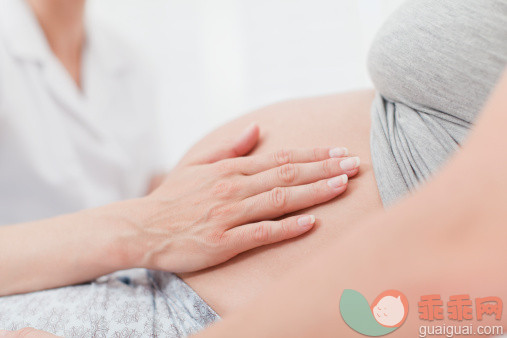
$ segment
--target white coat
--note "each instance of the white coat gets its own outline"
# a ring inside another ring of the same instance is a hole
[[[153,86],[143,65],[128,46],[103,28],[89,26],[83,56],[82,85],[80,89],[50,49],[47,41],[33,13],[23,0],[0,0],[0,225],[39,219],[101,205],[119,200],[140,196],[146,191],[150,177],[163,167],[157,128]]]

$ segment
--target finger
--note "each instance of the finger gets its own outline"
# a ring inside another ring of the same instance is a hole
[[[245,155],[251,151],[258,142],[260,133],[260,130],[258,125],[254,123],[247,127],[239,137],[233,142],[231,151],[227,153],[227,152],[213,161],[214,162],[222,159],[234,157],[241,156]]]
[[[215,146],[211,150],[207,150],[205,154],[196,155],[189,159],[186,159],[184,164],[202,164],[213,163],[225,159],[246,155],[251,151],[258,142],[260,133],[259,127],[256,123],[252,124],[243,131],[241,135],[231,142],[229,141],[221,143]]]
[[[276,187],[280,187],[301,185],[311,183],[320,180],[346,174],[349,178],[357,174],[360,162],[359,157],[353,157],[349,158],[343,157],[341,158],[333,158],[318,162],[302,163],[290,163],[247,177],[248,182],[252,182],[247,184],[248,192],[254,195],[270,190]]]
[[[235,255],[240,253],[257,247],[274,243],[299,236],[310,230],[315,225],[315,216],[311,215],[301,215],[291,217],[278,221],[266,221],[239,226],[225,232],[225,238],[226,244]]]
[[[320,161],[331,158],[347,156],[349,152],[347,148],[328,148],[299,149],[287,150],[281,150],[273,153],[251,156],[237,159],[239,168],[243,168],[242,172],[247,175],[251,175],[290,163],[303,163]]]
[[[242,216],[243,223],[276,218],[283,215],[329,201],[341,194],[347,189],[348,183],[348,179],[347,175],[342,175],[326,180],[321,180],[311,184],[289,187],[278,187],[271,190],[248,198],[239,203],[238,207],[246,212]]]

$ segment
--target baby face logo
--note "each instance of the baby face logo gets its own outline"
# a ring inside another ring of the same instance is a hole
[[[406,297],[400,292],[396,290],[388,290],[383,292],[374,300],[370,306],[365,298],[358,292],[347,288],[342,294],[340,301],[340,310],[342,317],[349,327],[362,334],[369,336],[381,336],[392,332],[402,325],[406,319],[408,312],[408,302]]]
[[[402,325],[405,320],[408,313],[408,303],[406,297],[401,292],[394,290],[389,290],[381,293],[372,304],[371,309],[372,312],[376,321],[383,326],[388,327],[398,327]]]

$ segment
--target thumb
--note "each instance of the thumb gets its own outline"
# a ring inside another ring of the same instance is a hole
[[[224,159],[236,157],[245,155],[251,151],[258,142],[260,133],[259,125],[253,123],[244,130],[241,135],[231,142],[225,142],[214,145],[212,149],[206,151],[206,155],[198,156],[191,162],[195,164],[200,164],[213,163]]]
[[[229,150],[227,150],[222,154],[217,153],[217,159],[212,162],[224,159],[246,155],[248,153],[253,149],[258,142],[260,133],[260,130],[258,125],[252,122],[232,144],[232,148]]]

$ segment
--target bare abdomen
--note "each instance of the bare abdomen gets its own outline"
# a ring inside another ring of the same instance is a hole
[[[369,143],[370,107],[373,97],[373,91],[362,91],[315,98],[296,100],[273,105],[240,118],[222,127],[205,138],[193,150],[222,137],[226,133],[236,131],[254,121],[260,125],[262,141],[255,153],[271,152],[284,148],[330,146],[345,146],[354,154],[361,158],[360,174],[351,180],[348,191],[340,197],[325,204],[308,209],[318,219],[314,229],[304,236],[277,244],[256,249],[240,255],[224,264],[198,272],[181,276],[210,306],[222,316],[259,295],[268,284],[311,257],[314,252],[327,245],[340,245],[340,238],[359,220],[381,206],[371,164]]]

